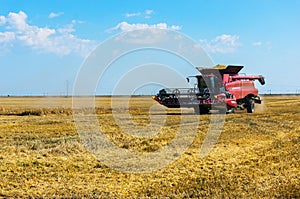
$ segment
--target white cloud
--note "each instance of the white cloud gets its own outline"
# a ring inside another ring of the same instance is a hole
[[[258,42],[253,42],[252,45],[256,47],[261,47],[266,50],[269,51],[273,50],[272,49],[272,43],[269,41],[261,42],[263,41],[256,41]]]
[[[263,43],[259,41],[257,42],[252,43],[253,46],[261,46],[262,44]]]
[[[143,24],[139,23],[135,24],[130,24],[126,22],[121,22],[114,27],[108,30],[109,31],[117,31],[115,30],[127,31],[140,30],[150,28],[167,29],[178,30],[182,29],[180,28],[182,27],[174,25],[170,26],[169,27],[166,23],[150,24]]]
[[[239,40],[239,36],[235,35],[221,34],[223,35],[218,36],[213,39],[209,41],[205,40],[200,40],[200,43],[203,48],[208,52],[217,53],[232,53],[236,51],[237,47],[241,46],[242,44],[237,40]]]
[[[0,43],[7,43],[13,41],[15,39],[15,35],[14,32],[0,32]]]
[[[9,24],[9,28],[18,30],[19,31],[25,30],[28,26],[27,22],[26,24],[27,15],[22,11],[18,12],[20,13],[16,13],[10,12],[8,16],[7,20]]]
[[[125,13],[125,17],[130,18],[128,17],[133,17],[142,16],[147,19],[151,18],[151,16],[154,12],[155,11],[149,9],[142,12],[130,13]]]
[[[2,16],[0,16],[0,26],[4,25],[6,22],[6,17]]]
[[[35,48],[39,48],[43,49],[47,48],[47,46],[51,45],[51,41],[50,36],[55,34],[57,32],[53,29],[47,28],[41,28],[34,26],[27,26],[29,27],[25,30],[20,33],[22,34],[18,34],[17,38],[21,41],[23,41],[25,45],[31,46]]]
[[[170,29],[175,30],[181,30],[182,27],[177,25],[172,25],[170,28]]]
[[[126,12],[125,17],[129,18],[127,17],[132,17],[139,16],[142,14],[139,12],[137,13],[127,13]]]
[[[71,24],[83,24],[87,22],[79,20],[74,20],[74,18],[71,22],[73,23]]]
[[[150,15],[155,11],[151,10],[145,10],[144,14],[145,13],[146,15]]]
[[[63,28],[59,28],[58,31],[58,32],[63,34],[64,33],[68,33],[75,32],[74,26],[73,22],[72,24],[65,25]]]
[[[64,12],[59,12],[57,13],[51,12],[48,17],[49,18],[53,18],[58,17],[64,14]]]
[[[155,12],[152,10],[145,10],[144,13],[146,16],[143,18],[147,19],[151,18],[151,15]]]
[[[33,25],[27,23],[27,14],[21,11],[18,13],[9,13],[7,17],[4,17],[6,24],[6,28],[10,30],[10,32],[0,32],[0,43],[8,42],[17,41],[22,45],[28,46],[34,49],[37,49],[43,52],[49,52],[57,54],[61,56],[71,54],[77,54],[82,56],[86,56],[95,46],[94,41],[79,38],[72,34],[75,30],[74,27],[74,23],[66,25],[62,28],[55,29],[47,27],[40,27]]]
[[[2,56],[8,53],[11,46],[13,45],[13,41],[15,40],[15,36],[14,32],[0,32],[0,56]]]

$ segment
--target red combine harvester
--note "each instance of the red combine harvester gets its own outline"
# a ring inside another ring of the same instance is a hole
[[[264,77],[260,75],[256,76],[242,75],[238,74],[243,67],[244,66],[222,65],[218,65],[212,68],[204,68],[196,67],[201,74],[202,75],[190,76],[187,79],[188,83],[194,77],[194,87],[190,88],[175,88],[173,89],[167,88],[160,90],[158,94],[152,98],[157,101],[157,102],[169,108],[181,108],[179,107],[193,108],[197,114],[207,114],[211,110],[218,110],[222,112],[231,113],[238,108],[242,110],[246,109],[248,113],[254,113],[254,103],[261,103],[260,97],[258,95],[258,90],[254,84],[254,80],[258,80],[263,86],[265,83]]]

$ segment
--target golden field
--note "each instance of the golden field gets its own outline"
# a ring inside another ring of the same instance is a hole
[[[76,129],[72,112],[72,98],[47,97],[0,97],[0,197],[9,198],[25,197],[42,198],[300,198],[300,96],[264,96],[262,105],[256,105],[256,113],[250,115],[244,111],[237,111],[233,114],[226,115],[226,119],[221,136],[209,155],[203,158],[199,157],[200,148],[209,126],[210,115],[194,115],[191,110],[187,110],[182,116],[179,109],[168,109],[165,124],[159,133],[150,139],[136,137],[122,133],[122,129],[115,122],[110,105],[111,97],[100,97],[96,98],[98,120],[106,136],[117,146],[138,153],[150,153],[163,147],[174,138],[179,127],[181,116],[199,119],[197,134],[189,149],[174,162],[162,169],[148,173],[133,173],[114,170],[98,160],[83,147]],[[149,108],[157,103],[149,97],[135,97],[130,100],[130,112],[133,122],[138,125],[145,126],[150,123]],[[115,114],[122,114],[123,108],[121,102]],[[160,112],[161,108],[153,109],[151,113]]]

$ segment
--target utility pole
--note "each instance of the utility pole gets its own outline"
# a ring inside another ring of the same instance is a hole
[[[271,95],[272,91],[271,93],[271,89],[267,90],[269,91],[269,95]]]

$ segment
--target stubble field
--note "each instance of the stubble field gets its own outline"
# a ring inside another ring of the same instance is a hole
[[[191,110],[185,110],[186,114],[181,114],[179,109],[166,110],[166,121],[160,132],[152,138],[137,138],[128,134],[122,133],[122,129],[116,124],[109,104],[111,99],[107,97],[100,97],[96,99],[98,120],[106,136],[117,146],[138,153],[150,153],[160,149],[173,139],[179,127],[181,117],[191,117],[199,119],[199,124],[196,137],[187,151],[178,157],[176,161],[162,169],[148,173],[134,173],[118,171],[111,168],[99,161],[82,146],[77,132],[72,113],[72,98],[4,97],[0,98],[0,197],[9,198],[23,197],[50,198],[158,198],[300,198],[300,96],[264,96],[264,104],[256,106],[257,110],[255,114],[248,114],[244,111],[238,111],[233,114],[227,114],[222,133],[217,143],[209,155],[203,158],[199,157],[200,148],[209,127],[210,115],[193,115]],[[138,125],[145,126],[150,123],[149,107],[157,103],[149,97],[135,97],[130,100],[130,109],[131,119]],[[123,109],[121,103],[115,114],[122,113]]]

